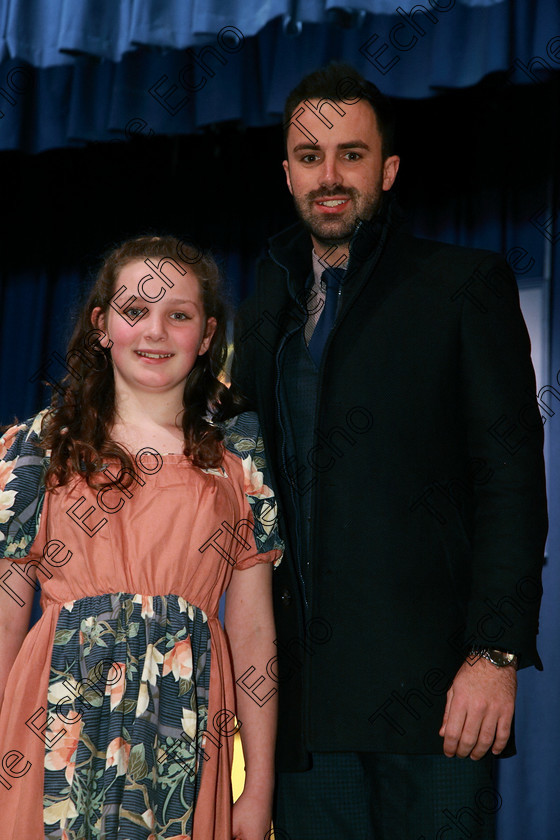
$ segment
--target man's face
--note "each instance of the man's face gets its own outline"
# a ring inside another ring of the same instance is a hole
[[[300,217],[309,230],[315,245],[344,245],[349,242],[358,219],[371,219],[379,205],[382,191],[390,189],[398,171],[399,157],[392,156],[383,161],[381,152],[382,142],[374,111],[368,102],[361,100],[354,104],[338,103],[338,107],[346,113],[340,114],[328,105],[323,105],[322,112],[333,127],[326,126],[309,107],[298,120],[318,142],[312,142],[294,122],[289,126],[287,138],[287,159],[283,163],[288,185]],[[318,106],[319,100],[311,100],[311,106]],[[304,104],[300,102],[294,113]]]

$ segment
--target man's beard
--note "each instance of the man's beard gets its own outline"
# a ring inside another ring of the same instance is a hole
[[[382,197],[382,179],[380,178],[372,191],[364,194],[352,187],[341,188],[336,186],[328,190],[324,188],[310,192],[302,199],[294,197],[295,208],[302,222],[314,238],[321,244],[329,247],[348,243],[353,235],[358,220],[370,220],[380,208]],[[327,199],[335,196],[349,198],[352,205],[351,213],[345,213],[344,218],[338,218],[334,215],[325,214],[324,218],[319,218],[317,213],[314,209],[316,199]]]

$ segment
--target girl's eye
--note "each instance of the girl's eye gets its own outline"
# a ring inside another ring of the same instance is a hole
[[[183,312],[175,312],[171,314],[171,317],[176,320],[182,321],[190,319],[190,316]]]
[[[126,315],[132,320],[138,319],[143,311],[143,310],[138,307],[130,307],[130,308],[126,310],[125,315]]]

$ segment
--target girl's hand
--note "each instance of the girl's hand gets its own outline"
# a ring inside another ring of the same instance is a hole
[[[252,795],[248,792],[243,792],[233,806],[232,817],[232,840],[269,840],[271,826],[271,804],[266,801],[267,797]]]

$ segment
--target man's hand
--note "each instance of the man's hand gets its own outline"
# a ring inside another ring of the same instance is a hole
[[[439,734],[444,738],[443,751],[446,756],[469,757],[474,760],[482,758],[491,747],[494,755],[501,753],[509,738],[514,710],[517,684],[516,670],[511,666],[499,668],[483,658],[472,657],[463,663],[447,693],[447,701],[442,724]]]

